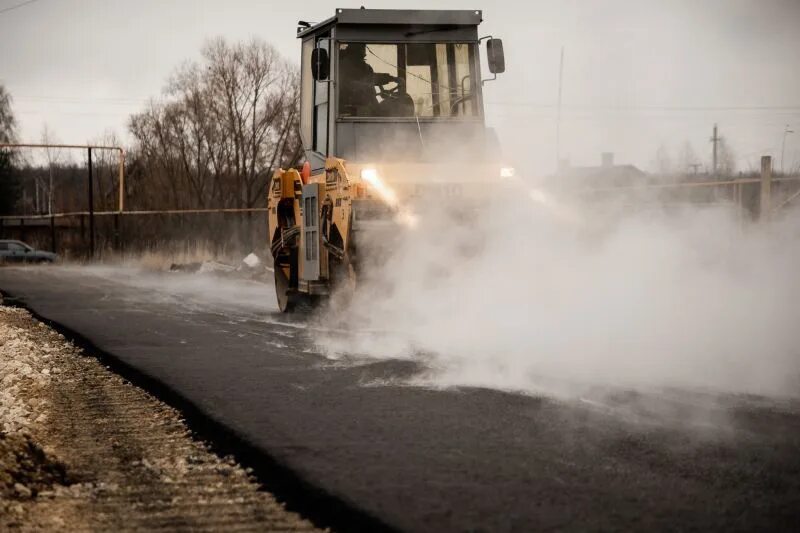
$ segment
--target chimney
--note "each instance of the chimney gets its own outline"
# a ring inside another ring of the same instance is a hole
[[[609,168],[614,166],[614,152],[603,152],[601,156],[602,158],[602,168]]]

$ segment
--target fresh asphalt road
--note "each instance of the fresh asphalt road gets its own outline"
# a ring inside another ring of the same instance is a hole
[[[630,392],[602,396],[602,401],[561,401],[484,389],[435,390],[394,383],[416,372],[413,363],[394,361],[332,361],[317,353],[303,318],[281,316],[274,310],[271,288],[249,282],[215,281],[186,274],[138,276],[126,269],[62,267],[0,267],[0,291],[17,298],[37,314],[81,335],[96,347],[187,399],[206,416],[220,423],[313,486],[396,529],[411,531],[659,530],[794,530],[800,522],[800,410],[796,402],[673,391],[648,396]],[[700,409],[710,416],[692,417]]]

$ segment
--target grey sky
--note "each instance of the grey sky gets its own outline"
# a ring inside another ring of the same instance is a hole
[[[664,144],[676,160],[683,143],[689,140],[703,164],[709,162],[709,138],[714,121],[736,153],[740,170],[755,167],[762,152],[778,156],[785,123],[799,132],[787,138],[786,167],[800,165],[800,0],[615,0],[497,0],[465,4],[457,0],[418,1],[374,0],[365,4],[373,8],[484,9],[483,33],[504,38],[508,72],[486,87],[488,121],[498,129],[509,159],[516,165],[530,164],[535,173],[551,172],[555,164],[555,108],[560,46],[565,46],[562,152],[575,164],[595,164],[603,151],[615,151],[617,160],[651,168],[657,146]],[[40,0],[0,15],[0,79],[12,93],[23,140],[37,140],[45,122],[61,141],[80,142],[113,130],[126,139],[126,117],[160,92],[172,70],[184,61],[197,58],[204,39],[219,35],[235,41],[257,36],[274,44],[289,60],[299,58],[299,47],[294,37],[297,19],[316,21],[332,16],[335,8],[359,6],[327,1],[283,2],[260,0]],[[0,10],[18,4],[23,0],[0,0]]]

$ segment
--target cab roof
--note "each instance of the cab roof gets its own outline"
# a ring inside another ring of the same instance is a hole
[[[380,25],[447,26],[476,26],[482,22],[482,10],[406,10],[384,9],[359,9],[337,8],[334,16],[321,22],[305,27],[301,24],[298,28],[297,37],[301,37],[325,28],[338,24],[357,25]]]

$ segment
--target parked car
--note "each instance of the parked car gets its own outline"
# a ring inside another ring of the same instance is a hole
[[[51,263],[57,260],[58,256],[54,253],[35,249],[23,242],[15,240],[0,240],[0,263],[22,262],[45,263]]]

